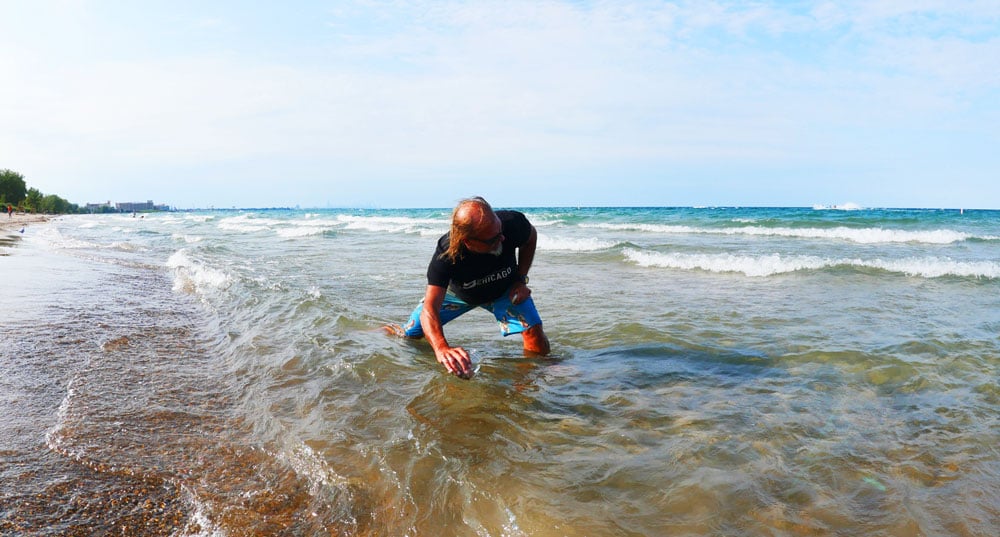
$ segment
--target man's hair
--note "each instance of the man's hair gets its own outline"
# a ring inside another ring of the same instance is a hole
[[[493,216],[493,210],[489,203],[482,197],[478,196],[464,199],[459,202],[452,213],[449,241],[449,247],[440,257],[453,263],[463,257],[463,241],[472,237],[477,226],[485,219]]]

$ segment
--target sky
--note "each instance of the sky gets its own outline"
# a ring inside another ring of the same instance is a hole
[[[450,207],[460,198],[480,194],[499,207],[566,206],[797,206],[856,204],[863,207],[1000,208],[1000,3],[995,0],[697,1],[547,1],[355,0],[264,2],[220,1],[0,0],[0,167],[23,174],[28,186],[78,203],[151,200],[183,209],[215,207]]]

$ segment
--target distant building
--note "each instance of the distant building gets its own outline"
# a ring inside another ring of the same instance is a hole
[[[105,203],[87,203],[85,207],[88,212],[110,212],[113,208],[113,204],[109,201]]]
[[[155,209],[152,199],[145,202],[116,202],[116,207],[119,212],[128,212],[151,211]]]
[[[93,213],[108,213],[112,212],[127,213],[146,211],[168,211],[172,210],[168,204],[157,205],[151,200],[144,202],[118,202],[113,204],[109,201],[105,203],[86,203],[86,211]]]

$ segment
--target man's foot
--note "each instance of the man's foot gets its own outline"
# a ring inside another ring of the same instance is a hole
[[[386,334],[388,336],[402,337],[406,337],[405,333],[401,326],[394,324],[387,324],[381,328]]]

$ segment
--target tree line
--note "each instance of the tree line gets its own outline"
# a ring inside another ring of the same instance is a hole
[[[20,212],[52,214],[80,213],[80,207],[56,195],[46,195],[35,188],[28,188],[23,175],[12,170],[6,169],[0,169],[0,204],[5,212],[10,205]]]

